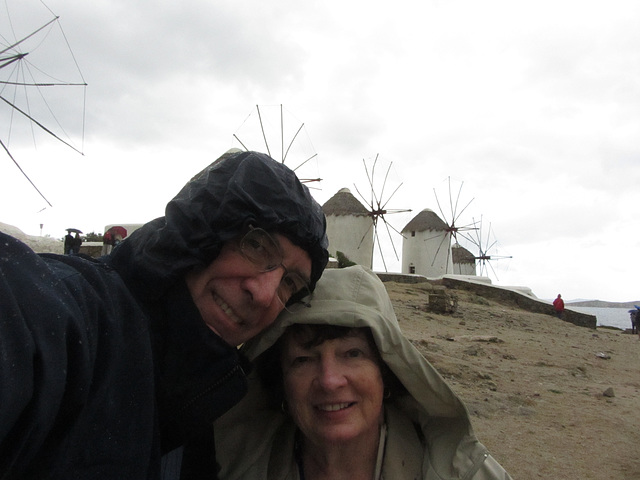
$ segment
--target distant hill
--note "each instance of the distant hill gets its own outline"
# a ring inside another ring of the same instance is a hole
[[[598,300],[582,300],[584,301],[565,302],[567,306],[582,307],[612,308],[625,308],[632,309],[636,305],[640,306],[640,300],[631,302],[610,302]]]

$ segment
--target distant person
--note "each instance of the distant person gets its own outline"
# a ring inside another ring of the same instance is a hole
[[[638,311],[637,309],[633,309],[629,311],[631,323],[631,333],[634,334],[640,334],[638,330],[638,320],[637,315]]]
[[[108,254],[112,252],[113,241],[111,233],[108,230],[103,236],[103,244],[101,254],[103,256]]]
[[[360,266],[326,270],[307,304],[282,313],[278,322],[243,347],[249,358],[255,358],[256,367],[247,397],[215,423],[216,448],[221,465],[219,479],[228,480],[347,478],[372,480],[428,479],[507,480],[511,478],[475,436],[467,409],[434,368],[402,333],[385,286],[374,273]]]
[[[74,238],[72,235],[71,231],[68,231],[64,238],[64,254],[68,255],[74,253]]]
[[[553,301],[553,307],[555,315],[559,318],[563,318],[562,317],[565,307],[563,299],[561,298],[561,294],[558,294],[557,298]]]
[[[105,255],[111,253],[114,247],[121,243],[124,238],[127,234],[127,230],[120,226],[115,226],[108,229],[105,233],[103,237],[103,244],[102,255]]]
[[[165,207],[165,215],[140,227],[109,255],[100,259],[36,253],[16,239],[0,232],[0,459],[0,478],[5,479],[210,479],[216,479],[213,421],[246,395],[248,363],[236,348],[273,323],[278,314],[312,292],[328,260],[326,224],[322,209],[291,169],[262,153],[236,151],[222,156],[189,181]]]
[[[80,249],[82,245],[83,241],[78,232],[76,232],[73,241],[73,253],[77,254],[80,253]]]

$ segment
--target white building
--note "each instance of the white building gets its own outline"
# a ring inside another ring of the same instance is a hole
[[[430,209],[424,209],[407,224],[402,231],[403,236],[402,259],[402,273],[416,274],[431,278],[434,278],[453,273],[453,262],[450,243],[451,237],[447,224],[434,212]]]
[[[468,250],[457,243],[451,246],[453,266],[453,274],[459,275],[476,276],[476,257]]]
[[[327,234],[329,242],[329,254],[335,257],[338,251],[342,252],[350,261],[372,269],[374,233],[373,224],[369,211],[353,196],[348,188],[342,188],[322,206],[327,222]]]

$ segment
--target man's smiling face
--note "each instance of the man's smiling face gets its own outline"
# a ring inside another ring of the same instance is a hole
[[[290,272],[294,272],[308,280],[311,275],[311,259],[307,252],[281,235],[274,233],[273,237],[279,245],[282,253],[282,266],[266,272],[261,271],[243,255],[234,241],[227,243],[222,249],[218,257],[205,269],[189,273],[186,277],[186,282],[194,302],[207,326],[231,346],[237,346],[247,341],[272,324],[284,306],[277,293],[286,268]]]

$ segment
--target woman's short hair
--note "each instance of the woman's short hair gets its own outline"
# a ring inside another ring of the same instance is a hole
[[[370,328],[366,327],[350,327],[334,325],[316,324],[293,324],[286,329],[284,333],[273,346],[257,358],[257,372],[263,385],[269,396],[269,403],[273,408],[280,409],[285,401],[281,361],[284,345],[288,338],[295,338],[305,349],[320,345],[326,341],[354,336],[362,330],[376,361],[381,373],[385,390],[385,402],[398,395],[406,394],[406,390],[399,380],[384,362],[381,357]]]

